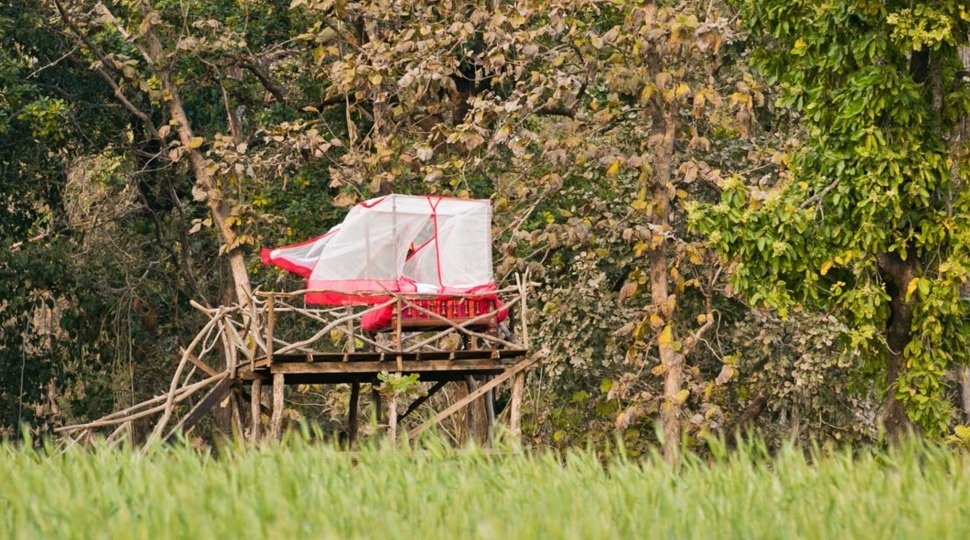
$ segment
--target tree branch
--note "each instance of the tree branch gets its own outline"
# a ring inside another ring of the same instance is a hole
[[[802,210],[818,202],[828,193],[836,187],[837,187],[840,182],[840,178],[837,178],[824,188],[818,193],[805,201],[797,209]]]
[[[272,94],[275,100],[281,104],[286,103],[286,99],[282,89],[273,81],[269,77],[258,64],[249,60],[239,60],[238,65],[253,74],[265,89]]]
[[[544,106],[539,108],[534,111],[534,114],[542,116],[561,116],[571,118],[575,118],[575,111],[562,107],[548,107]]]
[[[74,34],[98,59],[101,65],[91,67],[111,88],[115,96],[122,104],[127,109],[143,123],[153,137],[161,141],[163,140],[147,113],[135,106],[126,96],[121,88],[105,70],[104,66],[111,66],[111,61],[91,42],[67,13],[60,0],[53,1],[63,21]]]

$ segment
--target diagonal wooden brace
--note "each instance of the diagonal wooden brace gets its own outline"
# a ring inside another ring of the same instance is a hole
[[[187,433],[209,410],[228,396],[231,391],[234,380],[227,376],[229,372],[226,372],[223,379],[218,382],[200,402],[198,402],[182,420],[169,433],[164,440],[169,441],[180,431]]]
[[[520,372],[532,366],[538,361],[538,357],[534,357],[525,360],[508,369],[500,375],[495,376],[492,380],[480,386],[474,391],[437,414],[436,416],[413,429],[408,433],[408,437],[412,439],[420,433],[437,424],[461,409],[467,406],[476,399]]]

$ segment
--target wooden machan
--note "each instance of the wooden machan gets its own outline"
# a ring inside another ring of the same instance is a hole
[[[469,393],[406,433],[411,439],[481,398],[491,406],[488,429],[494,428],[494,390],[505,384],[511,386],[508,414],[509,428],[515,437],[521,437],[521,410],[527,370],[538,362],[529,352],[527,281],[517,275],[516,285],[488,294],[502,301],[486,310],[455,310],[455,304],[479,305],[480,294],[452,295],[444,305],[439,297],[410,294],[380,294],[387,301],[372,306],[317,308],[305,306],[301,298],[308,291],[282,292],[257,292],[244,304],[211,308],[192,303],[210,319],[188,347],[183,349],[168,392],[95,421],[56,429],[70,442],[86,442],[96,431],[106,432],[109,444],[131,437],[135,420],[158,416],[145,446],[189,433],[215,406],[228,405],[233,429],[253,441],[279,438],[283,432],[286,386],[301,384],[351,384],[347,434],[351,444],[358,433],[359,397],[362,383],[378,387],[381,373],[418,374],[420,382],[435,383],[398,416],[396,402],[389,406],[386,425],[393,435],[400,419],[414,412],[450,382],[467,383]],[[363,316],[389,307],[393,310],[389,328],[381,332],[365,332],[360,328]],[[500,325],[499,318],[504,310],[508,318]],[[380,407],[379,395],[375,392],[375,400]]]

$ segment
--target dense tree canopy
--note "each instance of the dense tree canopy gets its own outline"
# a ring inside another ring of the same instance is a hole
[[[889,388],[919,424],[940,435],[953,425],[946,377],[952,365],[965,363],[962,286],[966,279],[967,147],[966,10],[947,2],[891,5],[861,2],[640,2],[544,0],[427,2],[300,0],[211,2],[26,0],[0,8],[0,231],[0,368],[15,375],[0,382],[0,430],[9,435],[20,420],[39,428],[95,414],[156,392],[173,354],[198,325],[188,300],[214,305],[245,297],[253,286],[286,287],[294,282],[257,264],[253,248],[293,242],[326,229],[358,200],[393,191],[493,198],[496,271],[502,281],[527,270],[539,282],[534,324],[545,363],[527,402],[527,427],[537,444],[609,444],[618,435],[637,453],[664,439],[667,458],[710,435],[755,427],[771,438],[874,437],[874,388]]]
[[[732,273],[732,285],[747,294],[750,303],[777,306],[783,311],[794,305],[836,312],[846,322],[848,344],[895,397],[887,407],[886,420],[889,431],[904,429],[903,406],[911,418],[932,433],[946,432],[951,419],[943,381],[953,363],[966,364],[968,307],[961,294],[968,276],[968,194],[963,181],[968,171],[965,135],[958,131],[970,111],[970,88],[966,83],[966,67],[957,52],[967,45],[970,18],[965,7],[949,2],[902,3],[858,2],[762,2],[743,5],[741,15],[753,31],[768,36],[756,57],[763,74],[780,88],[777,105],[791,110],[804,125],[807,135],[784,159],[788,168],[782,180],[765,188],[753,188],[739,175],[725,185],[721,204],[709,207],[699,224],[720,252],[739,261]]]

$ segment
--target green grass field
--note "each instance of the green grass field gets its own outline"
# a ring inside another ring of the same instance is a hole
[[[143,456],[127,450],[35,451],[0,445],[0,538],[394,538],[426,540],[436,538],[836,538],[970,538],[970,462],[966,456],[944,449],[919,445],[888,453],[834,453],[809,459],[793,449],[768,458],[754,447],[711,463],[689,458],[676,472],[653,458],[636,461],[614,460],[605,466],[593,454],[491,454],[433,448],[414,451],[382,449],[363,450],[351,455],[326,447],[294,440],[280,446],[230,451],[214,456],[184,448],[167,448]]]

